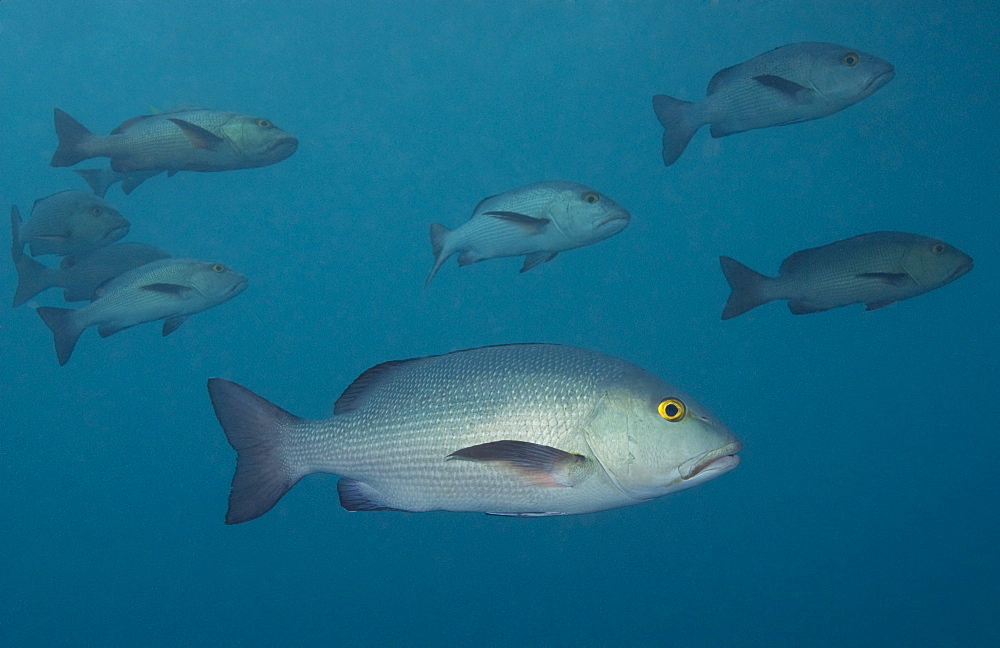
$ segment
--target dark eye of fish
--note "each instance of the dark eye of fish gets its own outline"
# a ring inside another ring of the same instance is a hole
[[[225,267],[221,264],[216,263],[211,266],[212,270],[217,273],[221,273],[225,271]]]
[[[267,129],[268,128],[272,128],[273,124],[269,121],[265,119],[258,119],[257,124],[259,127]]]
[[[597,203],[600,199],[599,195],[594,192],[589,192],[583,195],[583,199],[586,203],[591,204]]]
[[[93,207],[91,210],[92,215],[95,216],[100,216],[101,214],[101,208],[99,207]]]
[[[937,243],[932,247],[932,251],[936,254],[943,254],[945,250],[945,246],[941,243]]]
[[[855,66],[860,60],[858,54],[852,52],[844,55],[841,60],[841,63],[846,66],[851,67]]]
[[[666,421],[676,422],[682,420],[686,413],[686,405],[679,399],[671,397],[661,401],[658,406],[658,412]]]

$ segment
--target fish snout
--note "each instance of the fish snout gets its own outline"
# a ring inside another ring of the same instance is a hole
[[[883,61],[884,65],[878,67],[868,80],[862,91],[866,95],[870,95],[893,79],[895,75],[894,65]]]
[[[630,223],[631,215],[625,209],[621,209],[612,212],[596,223],[596,229],[601,229],[610,226],[617,231],[625,228]]]
[[[742,450],[742,443],[737,439],[725,445],[686,462],[679,467],[681,480],[687,482],[694,479],[699,483],[718,476],[735,468],[739,464],[740,459],[737,453]]]

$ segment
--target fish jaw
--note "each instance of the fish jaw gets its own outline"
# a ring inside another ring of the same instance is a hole
[[[888,63],[888,68],[870,77],[867,82],[862,88],[860,92],[861,97],[865,98],[869,96],[893,79],[895,75],[894,67]]]
[[[736,440],[721,447],[689,460],[678,468],[678,475],[665,486],[668,492],[674,492],[693,487],[722,475],[736,468],[740,464],[740,459],[737,453],[741,451],[742,445],[741,441]]]
[[[621,231],[630,224],[631,215],[625,209],[620,209],[610,214],[596,224],[595,230],[604,237],[609,237]]]

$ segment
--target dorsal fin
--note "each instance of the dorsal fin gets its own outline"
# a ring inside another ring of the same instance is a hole
[[[334,404],[334,416],[358,409],[364,405],[370,395],[384,379],[396,371],[399,365],[411,362],[411,360],[394,360],[381,363],[368,369],[361,374],[347,387]]]
[[[110,133],[112,135],[120,134],[124,132],[132,126],[140,122],[155,116],[156,115],[143,115],[131,118],[123,122]]]

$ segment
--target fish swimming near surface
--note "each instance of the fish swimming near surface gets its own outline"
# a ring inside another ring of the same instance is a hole
[[[777,278],[765,276],[728,257],[720,257],[721,268],[733,290],[721,314],[724,321],[773,300],[788,300],[789,310],[795,314],[807,314],[856,303],[864,303],[868,311],[933,290],[953,281],[973,268],[973,258],[941,240],[909,233],[882,231],[857,236],[819,247],[796,252],[782,262]]]
[[[630,214],[613,200],[583,185],[564,181],[549,181],[529,185],[486,198],[477,205],[469,221],[452,231],[438,223],[431,224],[430,235],[435,262],[424,285],[429,284],[443,263],[453,254],[460,253],[458,261],[460,266],[498,257],[525,255],[521,273],[550,260],[562,251],[594,243],[618,233],[630,223]]]
[[[97,196],[104,197],[108,189],[116,183],[120,183],[123,192],[127,195],[146,180],[166,171],[165,169],[158,169],[124,172],[116,172],[109,166],[101,168],[76,169],[73,171],[85,180]]]
[[[586,513],[634,504],[700,484],[736,468],[741,444],[729,429],[695,401],[665,381],[626,361],[581,348],[547,344],[515,344],[457,351],[443,355],[382,363],[363,372],[336,401],[332,418],[310,421],[294,416],[238,384],[220,378],[209,379],[208,388],[215,412],[238,458],[225,523],[247,522],[264,514],[303,476],[319,472],[338,474],[340,504],[349,511],[478,511],[497,515],[534,516]]]
[[[177,259],[168,258],[149,263],[122,274],[98,288],[93,302],[80,309],[71,309],[52,307],[38,307],[38,314],[53,332],[58,361],[62,366],[68,361],[79,337],[86,328],[97,325],[100,337],[106,337],[137,324],[164,319],[162,334],[166,336],[178,328],[190,315],[218,305],[236,296],[246,288],[248,279],[220,264],[185,258]]]
[[[64,301],[72,302],[92,299],[97,288],[107,281],[128,271],[150,262],[170,257],[169,253],[159,248],[143,243],[116,243],[82,255],[64,256],[59,267],[48,267],[25,255],[14,252],[14,260],[18,275],[18,283],[12,306],[17,307],[44,290],[54,287],[64,287]]]
[[[60,192],[35,201],[30,217],[24,223],[16,206],[11,207],[12,247],[21,252],[26,244],[32,256],[81,254],[113,243],[126,235],[130,227],[129,221],[112,205],[98,196],[87,192],[70,190]]]
[[[59,145],[51,160],[51,167],[71,166],[83,160],[101,156],[111,158],[111,170],[121,173],[164,171],[171,175],[179,171],[222,171],[267,166],[281,161],[294,153],[298,145],[298,140],[266,119],[239,113],[204,109],[174,111],[141,116],[127,120],[106,136],[95,135],[65,112],[55,108],[54,119]]]
[[[709,82],[706,98],[700,102],[687,102],[664,95],[653,96],[653,110],[664,128],[662,153],[665,166],[671,166],[685,149],[695,132],[703,125],[711,124],[711,136],[717,138],[745,131],[817,119],[835,113],[868,97],[894,77],[894,67],[886,61],[861,51],[830,43],[803,42],[782,46],[742,63],[719,71]]]

